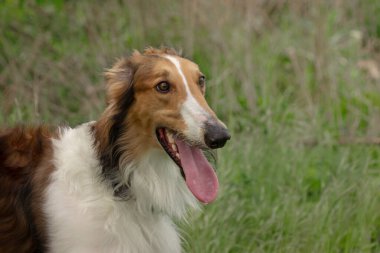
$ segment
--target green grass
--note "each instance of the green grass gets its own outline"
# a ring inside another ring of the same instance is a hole
[[[380,198],[378,191],[380,184],[379,160],[380,152],[379,148],[357,147],[341,147],[334,145],[319,146],[314,148],[307,148],[283,141],[284,136],[278,136],[277,141],[267,137],[255,137],[247,138],[245,134],[236,136],[231,144],[220,155],[220,166],[219,175],[221,183],[221,196],[215,203],[206,207],[204,213],[194,219],[196,223],[185,226],[188,252],[380,252],[379,242],[380,228]]]
[[[376,0],[352,1],[255,1],[184,1],[154,0],[108,1],[99,2],[50,0],[22,1],[4,0],[0,5],[0,125],[11,125],[21,122],[75,125],[96,118],[104,108],[104,82],[101,72],[114,62],[115,58],[144,47],[165,45],[183,49],[184,55],[198,63],[208,79],[207,98],[211,106],[227,124],[233,133],[233,138],[225,148],[219,152],[218,173],[221,187],[218,201],[205,207],[203,212],[190,215],[188,224],[181,224],[186,252],[202,253],[207,252],[230,253],[245,252],[316,252],[321,253],[380,252],[380,147],[374,144],[380,135],[380,79],[358,64],[363,61],[380,71],[380,2]]]

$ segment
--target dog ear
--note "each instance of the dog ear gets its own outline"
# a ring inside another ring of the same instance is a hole
[[[112,68],[107,70],[104,75],[107,83],[107,103],[108,105],[116,103],[122,100],[121,97],[125,95],[130,88],[131,90],[133,83],[133,78],[136,71],[138,67],[138,60],[141,55],[137,50],[129,57],[120,59],[114,64]]]
[[[127,115],[128,110],[134,101],[134,90],[133,88],[134,76],[141,62],[141,54],[136,51],[129,57],[120,59],[114,64],[112,68],[107,70],[104,74],[107,83],[106,92],[106,97],[107,107],[95,125],[94,130],[98,143],[100,152],[109,149],[107,145],[113,145],[119,134],[122,125]]]
[[[112,68],[107,70],[104,75],[107,83],[107,107],[99,119],[95,124],[93,128],[93,131],[96,137],[97,143],[96,143],[102,167],[102,174],[107,178],[114,180],[116,179],[119,172],[118,168],[120,155],[118,140],[125,130],[126,128],[126,120],[129,109],[133,104],[135,100],[134,95],[134,82],[135,74],[142,62],[142,57],[140,53],[136,51],[129,57],[120,59],[114,64]]]

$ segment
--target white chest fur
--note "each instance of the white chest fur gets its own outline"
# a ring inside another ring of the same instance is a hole
[[[131,191],[135,198],[127,201],[118,201],[113,195],[112,189],[100,177],[100,166],[93,145],[94,141],[89,129],[89,123],[76,128],[65,130],[59,140],[54,141],[54,163],[56,168],[51,177],[51,181],[46,191],[46,202],[44,207],[48,220],[49,252],[82,253],[106,252],[111,253],[177,253],[181,252],[180,240],[175,227],[168,215],[180,217],[186,213],[186,206],[197,207],[196,200],[187,188],[176,165],[160,150],[155,150],[147,153],[143,160],[135,163],[123,171],[126,177],[132,175]]]

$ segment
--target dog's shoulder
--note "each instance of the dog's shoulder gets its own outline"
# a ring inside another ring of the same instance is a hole
[[[28,171],[34,167],[40,162],[42,158],[51,147],[51,138],[57,135],[52,127],[44,126],[31,127],[29,126],[17,126],[12,128],[0,129],[0,173],[15,177],[13,179],[17,182],[19,177],[23,178]]]
[[[54,132],[51,128],[44,126],[33,127],[23,126],[19,126],[0,130],[0,235],[0,252],[38,252],[42,249],[39,242],[43,231],[40,228],[42,223],[35,217],[35,213],[38,212],[37,206],[41,199],[40,195],[44,182],[47,181],[46,169],[40,169],[46,167],[45,161],[52,152],[51,138],[55,136]],[[39,184],[39,187],[32,187]]]

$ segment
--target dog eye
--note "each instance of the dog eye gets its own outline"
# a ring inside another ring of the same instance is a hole
[[[199,79],[198,83],[201,88],[203,88],[205,85],[206,80],[205,76],[200,76]]]
[[[167,82],[163,81],[156,85],[156,90],[159,92],[164,93],[168,93],[170,90],[170,84]]]

